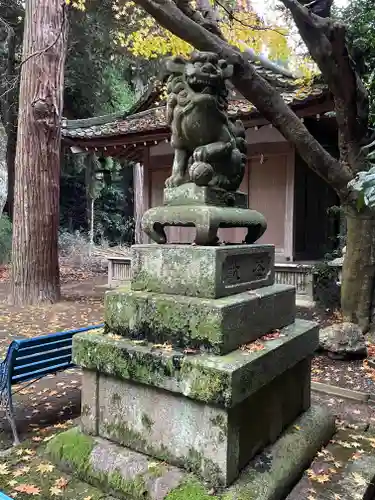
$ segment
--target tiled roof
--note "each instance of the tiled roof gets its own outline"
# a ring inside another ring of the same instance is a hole
[[[153,106],[148,109],[144,104],[145,100],[141,98],[141,105],[134,106],[129,115],[121,114],[105,116],[83,120],[64,120],[62,128],[62,134],[64,138],[78,139],[85,139],[106,138],[130,134],[143,133],[166,129],[167,125],[165,115],[165,102],[156,102],[160,95],[160,82],[153,85],[153,89],[146,90],[148,97],[146,101],[148,106]],[[302,106],[311,101],[317,100],[328,93],[327,87],[321,83],[315,83],[305,87],[300,87],[295,80],[262,68],[258,68],[259,72],[278,90],[287,104],[292,107]],[[228,113],[230,117],[246,119],[257,112],[256,108],[248,101],[231,90],[231,97],[229,103]]]

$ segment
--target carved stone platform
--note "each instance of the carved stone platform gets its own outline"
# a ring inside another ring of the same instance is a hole
[[[164,244],[168,241],[164,229],[169,226],[196,227],[195,245],[216,245],[218,241],[217,232],[219,228],[234,228],[243,227],[249,229],[245,238],[245,244],[252,244],[260,238],[268,227],[263,215],[256,211],[244,208],[247,204],[247,196],[242,193],[230,192],[213,188],[196,186],[195,184],[188,183],[176,188],[164,189],[164,206],[155,207],[148,210],[142,218],[142,229],[155,243]]]
[[[274,271],[275,249],[273,245],[245,245],[213,246],[198,246],[173,244],[161,246],[153,244],[147,245],[132,245],[132,276],[131,289],[135,291],[145,291],[165,294],[180,295],[187,295],[191,297],[219,298],[274,284]]]

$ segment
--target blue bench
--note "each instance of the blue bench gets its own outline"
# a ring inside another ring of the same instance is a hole
[[[67,331],[53,333],[37,337],[12,341],[9,347],[4,361],[0,363],[0,409],[4,410],[12,430],[15,445],[19,444],[19,440],[14,417],[12,395],[12,386],[16,385],[20,383],[36,381],[50,374],[55,374],[60,371],[66,370],[75,366],[72,362],[72,339],[74,334],[100,328],[103,328],[104,324],[100,324]]]
[[[6,495],[4,493],[0,492],[0,500],[14,500],[12,499]]]

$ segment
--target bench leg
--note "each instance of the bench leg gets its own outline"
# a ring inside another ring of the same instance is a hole
[[[7,413],[7,417],[11,427],[13,435],[13,445],[16,446],[20,444],[20,442],[18,434],[15,420],[13,407],[12,394],[9,395],[9,400]]]
[[[13,436],[13,445],[16,446],[20,444],[20,442],[15,421],[14,414],[12,396],[11,392],[5,391],[1,396],[1,408],[5,411],[6,417],[10,424]]]

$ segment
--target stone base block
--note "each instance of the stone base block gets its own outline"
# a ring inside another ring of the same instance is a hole
[[[82,402],[82,427],[85,432],[105,438],[172,464],[194,472],[213,486],[231,484],[256,453],[277,439],[284,429],[310,405],[310,358],[318,342],[316,327],[307,322],[284,328],[279,339],[264,341],[264,348],[253,353],[241,350],[220,357],[211,355],[178,356],[177,351],[164,353],[146,346],[129,347],[130,341],[109,339],[104,335],[82,335],[74,338],[74,359],[84,366]],[[96,374],[86,369],[96,367]]]
[[[204,349],[217,354],[225,354],[245,343],[250,342],[271,331],[293,323],[295,316],[295,287],[277,284],[255,290],[217,299],[206,299],[176,295],[159,294],[150,292],[117,290],[107,292],[105,298],[105,319],[107,330],[111,333],[138,340],[145,339],[152,342],[161,343],[167,342],[178,348]]]
[[[214,298],[224,297],[260,287],[272,285],[274,281],[274,263],[275,249],[273,245],[237,245],[209,247],[185,245],[168,245],[160,246],[152,244],[150,245],[133,245],[132,250],[132,290],[145,291],[167,294],[185,295],[193,297]]]
[[[160,345],[149,344],[104,334],[78,334],[73,337],[73,358],[75,363],[83,368],[85,372],[82,395],[83,399],[83,414],[90,416],[88,420],[94,422],[93,411],[97,415],[99,389],[98,374],[169,391],[194,400],[223,408],[231,408],[241,403],[286,371],[312,355],[318,347],[318,330],[316,324],[305,320],[297,320],[293,324],[281,329],[279,338],[259,342],[256,350],[251,351],[251,347],[237,350],[226,355],[218,356],[198,353],[194,354],[164,348]]]
[[[231,487],[221,490],[215,485],[216,493],[208,492],[207,486],[190,473],[105,440],[86,435],[76,428],[60,434],[48,443],[46,451],[49,458],[62,467],[69,470],[88,482],[98,485],[104,490],[115,494],[119,498],[129,500],[186,500],[190,499],[199,500],[283,500],[289,492],[304,470],[309,465],[316,453],[331,437],[334,431],[334,419],[326,410],[319,407],[311,407],[296,420],[282,435],[276,442],[267,448],[250,463]]]
[[[227,486],[237,478],[242,468],[248,464],[252,457],[268,444],[274,442],[285,428],[310,405],[310,363],[306,360],[287,371],[234,408],[224,409],[194,401],[185,397],[146,386],[118,380],[107,376],[99,376],[99,413],[98,432],[99,436],[193,472],[213,486]]]

